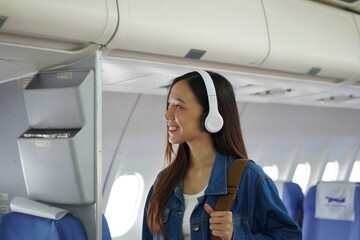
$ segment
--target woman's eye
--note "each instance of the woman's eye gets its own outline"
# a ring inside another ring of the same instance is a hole
[[[175,105],[175,108],[177,109],[181,109],[183,108],[179,105]]]

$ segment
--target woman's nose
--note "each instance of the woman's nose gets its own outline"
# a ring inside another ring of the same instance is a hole
[[[173,118],[173,114],[171,108],[169,107],[165,113],[164,115],[164,119],[168,121],[168,120],[172,120]]]

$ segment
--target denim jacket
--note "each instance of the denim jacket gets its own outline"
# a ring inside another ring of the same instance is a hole
[[[234,232],[233,237],[234,240],[263,240],[272,239],[295,240],[301,240],[302,236],[300,228],[289,216],[285,207],[278,194],[277,188],[271,179],[263,172],[262,168],[253,162],[249,161],[246,166],[243,174],[237,195],[232,207]],[[211,238],[211,233],[209,229],[209,216],[204,209],[204,203],[208,203],[214,210],[219,195],[227,194],[227,173],[232,163],[235,159],[231,157],[227,157],[217,153],[210,177],[208,186],[205,191],[204,196],[198,198],[199,202],[192,212],[190,221],[191,225],[191,239],[196,240],[206,240]],[[165,237],[161,236],[153,236],[149,230],[146,219],[148,202],[154,187],[151,188],[145,205],[142,236],[143,240],[157,239],[176,240],[182,240],[182,228],[183,216],[185,207],[184,202],[182,182],[180,182],[168,200],[163,212],[163,220],[165,228]]]

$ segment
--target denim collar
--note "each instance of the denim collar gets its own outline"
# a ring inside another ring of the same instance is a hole
[[[180,200],[184,205],[185,202],[183,192],[183,181],[180,181],[180,182],[176,187],[174,191],[174,196]]]
[[[205,195],[223,195],[227,194],[227,173],[231,163],[230,157],[228,157],[224,156],[219,153],[217,153],[215,159],[211,173],[208,186],[206,190],[205,191]]]

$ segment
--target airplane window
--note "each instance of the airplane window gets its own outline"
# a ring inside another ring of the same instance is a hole
[[[307,187],[310,176],[311,168],[309,163],[307,161],[306,163],[302,163],[297,165],[292,181],[293,182],[298,184],[301,188],[304,193],[306,188]]]
[[[356,161],[355,162],[352,169],[349,180],[351,182],[360,182],[360,160]]]
[[[131,173],[120,176],[115,182],[112,187],[109,198],[105,213],[105,216],[108,222],[110,230],[112,237],[118,237],[125,234],[132,227],[135,222],[138,213],[140,202],[143,192],[144,185],[143,180],[140,174],[136,173]]]
[[[337,178],[339,169],[339,165],[338,161],[331,161],[333,162],[328,162],[326,165],[325,170],[322,177],[322,181],[335,181]]]
[[[266,174],[273,180],[275,181],[278,180],[278,167],[276,165],[272,165],[270,166],[264,166],[263,169]]]

